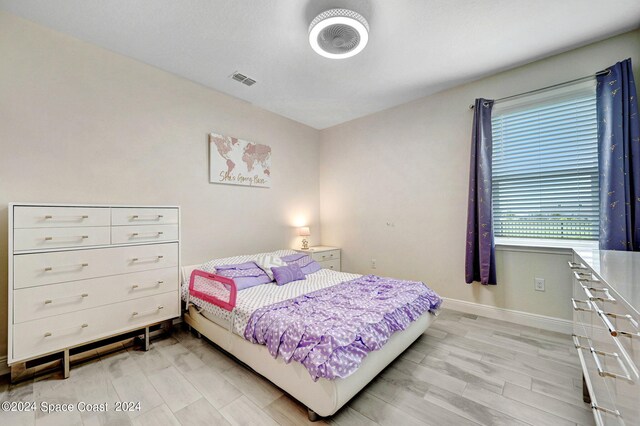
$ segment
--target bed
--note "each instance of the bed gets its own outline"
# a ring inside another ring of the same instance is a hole
[[[234,309],[230,311],[200,298],[189,292],[190,278],[194,270],[212,271],[221,265],[251,262],[261,254],[212,260],[202,265],[186,266],[182,268],[182,295],[187,307],[183,318],[188,325],[299,401],[307,407],[310,421],[334,414],[420,336],[431,324],[440,305],[440,298],[429,289],[431,296],[429,306],[419,313],[414,312],[411,322],[406,321],[401,330],[390,333],[381,345],[361,358],[358,366],[345,373],[340,367],[312,372],[310,366],[278,355],[268,342],[255,343],[254,335],[258,336],[261,325],[256,319],[258,312],[268,316],[274,307],[289,308],[296,300],[306,299],[312,295],[325,295],[329,293],[336,293],[335,297],[344,297],[339,294],[340,289],[355,289],[361,280],[375,280],[379,278],[324,269],[307,275],[306,279],[279,286],[274,283],[265,284],[238,291]],[[267,254],[280,257],[296,254],[294,250],[281,250]],[[280,309],[279,313],[288,311]]]

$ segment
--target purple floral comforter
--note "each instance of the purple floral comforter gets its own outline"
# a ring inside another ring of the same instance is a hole
[[[292,360],[302,363],[308,370],[314,381],[321,377],[329,379],[344,378],[355,372],[368,352],[380,349],[394,332],[403,330],[425,312],[438,309],[442,300],[436,293],[421,282],[406,281],[369,275],[258,309],[251,316],[244,332],[245,338],[254,343],[266,345],[273,358],[281,356],[287,364]]]

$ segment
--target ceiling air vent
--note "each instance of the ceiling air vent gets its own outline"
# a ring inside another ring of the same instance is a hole
[[[231,77],[233,79],[247,86],[251,86],[255,84],[257,80],[250,78],[243,74],[236,72],[234,72]]]

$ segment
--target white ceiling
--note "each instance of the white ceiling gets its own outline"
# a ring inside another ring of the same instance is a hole
[[[0,0],[0,8],[33,21],[184,77],[318,129],[328,127],[428,95],[447,88],[623,32],[640,26],[640,0],[266,0]],[[320,12],[333,7],[348,7],[364,15],[371,27],[369,44],[362,53],[352,58],[340,60],[326,59],[313,52],[308,43],[307,34],[309,22]],[[257,84],[249,88],[228,78],[236,70],[257,80]]]

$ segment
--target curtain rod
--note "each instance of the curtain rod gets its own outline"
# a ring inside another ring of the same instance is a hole
[[[610,74],[612,70],[608,69],[596,73],[593,75],[583,77],[552,85],[538,89],[533,90],[501,98],[495,100],[494,102],[500,102],[514,98],[531,94],[551,89],[558,87],[580,82],[585,81],[596,78],[597,76],[606,75]],[[474,104],[469,105],[469,109],[474,109]]]

